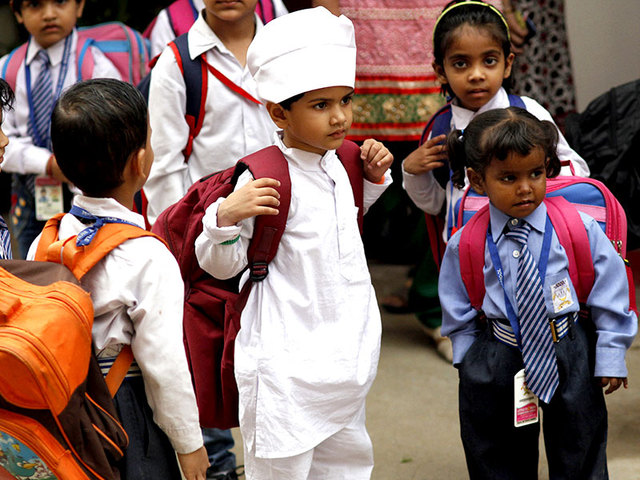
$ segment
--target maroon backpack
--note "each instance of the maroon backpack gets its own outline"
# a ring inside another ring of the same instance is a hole
[[[185,285],[184,322],[184,341],[190,368],[202,426],[226,429],[238,426],[238,393],[234,373],[234,343],[240,324],[240,315],[254,282],[262,281],[268,275],[268,264],[274,258],[287,221],[291,195],[291,185],[287,161],[278,147],[270,146],[240,160],[237,165],[202,179],[195,183],[181,200],[163,211],[154,224],[152,231],[165,239],[179,264]],[[248,268],[252,273],[240,292],[238,287],[240,275],[226,281],[215,279],[200,268],[195,253],[195,240],[203,230],[202,219],[207,208],[219,198],[228,196],[233,190],[238,178],[248,168],[255,179],[267,177],[281,181],[279,215],[256,217],[253,237],[248,249]],[[363,170],[359,147],[353,142],[345,141],[337,153],[348,175],[353,190],[355,205],[359,208],[358,221],[362,231],[363,203]]]

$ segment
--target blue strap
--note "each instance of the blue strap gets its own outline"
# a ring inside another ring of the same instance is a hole
[[[522,349],[521,337],[518,318],[512,305],[508,297],[504,282],[504,271],[502,267],[497,247],[493,239],[491,231],[491,224],[489,223],[486,239],[493,266],[500,284],[503,290],[506,310],[507,310],[507,315],[520,349]],[[549,216],[547,215],[542,247],[538,264],[538,271],[542,285],[544,285],[544,280],[546,272],[550,249],[553,228]]]
[[[108,216],[100,217],[94,215],[82,208],[75,205],[73,205],[69,213],[82,220],[95,222],[91,226],[87,227],[78,234],[76,240],[76,245],[80,247],[89,245],[101,227],[106,224],[111,223],[115,223],[132,225],[141,228],[137,224],[115,217]]]
[[[191,115],[195,120],[195,124],[198,124],[203,96],[207,93],[203,92],[202,75],[202,63],[199,56],[194,59],[191,59],[188,48],[188,32],[174,39],[174,42],[180,55],[183,67],[183,75],[185,83],[186,99],[186,115]]]

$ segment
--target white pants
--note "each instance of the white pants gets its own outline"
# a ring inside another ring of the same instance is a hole
[[[365,405],[350,424],[307,452],[291,457],[270,459],[256,457],[255,452],[244,450],[244,463],[246,480],[369,480],[373,467],[373,447],[365,425]]]

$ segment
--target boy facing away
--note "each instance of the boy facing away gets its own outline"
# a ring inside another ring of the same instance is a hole
[[[365,398],[376,374],[381,334],[380,316],[361,241],[351,184],[335,150],[342,145],[352,121],[351,101],[355,76],[355,43],[352,23],[345,16],[337,17],[321,7],[292,13],[274,20],[260,31],[248,52],[248,65],[256,81],[259,95],[280,130],[274,140],[288,162],[291,181],[291,201],[286,227],[266,280],[255,283],[241,316],[241,328],[235,341],[235,374],[239,391],[239,417],[244,446],[245,471],[248,479],[369,479],[373,465],[372,445],[365,427]],[[233,194],[209,207],[203,219],[203,232],[196,242],[196,251],[201,267],[217,278],[231,278],[247,266],[247,247],[252,235],[256,215],[277,215],[279,182],[269,178],[254,180],[247,171],[240,178]],[[394,158],[382,144],[368,139],[360,150],[364,168],[364,204],[367,209],[391,182],[388,170]]]
[[[6,134],[11,140],[11,146],[6,153],[4,170],[14,174],[12,189],[16,198],[11,217],[14,237],[17,241],[20,257],[24,258],[31,243],[45,224],[36,218],[49,218],[49,207],[44,203],[36,201],[35,192],[36,177],[52,177],[55,181],[49,179],[44,182],[52,195],[62,199],[62,182],[67,182],[52,153],[49,133],[51,112],[55,101],[63,90],[77,81],[76,51],[78,42],[75,26],[83,11],[85,0],[33,0],[29,1],[11,0],[11,6],[17,19],[30,34],[24,61],[19,67],[13,87],[16,97],[15,110],[6,114]],[[117,69],[98,48],[91,47],[95,63],[93,78],[121,78]],[[0,60],[0,71],[4,72],[9,55]],[[61,199],[58,208],[55,213],[63,211]]]
[[[131,480],[169,478],[180,480],[180,475],[175,460],[174,449],[187,480],[205,479],[208,461],[199,425],[198,414],[182,340],[183,285],[177,263],[167,248],[155,238],[143,237],[127,240],[113,250],[82,278],[81,284],[92,296],[94,308],[93,341],[101,364],[117,356],[123,345],[130,344],[140,372],[136,377],[133,367],[114,398],[120,418],[129,437],[129,446],[120,467],[122,478]],[[100,223],[128,223],[144,228],[143,217],[131,211],[134,194],[144,185],[153,161],[145,99],[132,85],[114,79],[100,79],[77,83],[65,92],[55,106],[52,118],[52,139],[55,155],[64,175],[83,192],[73,199],[73,209],[60,221],[59,238],[68,238],[85,230],[100,228]],[[28,253],[33,259],[38,243],[37,239]]]

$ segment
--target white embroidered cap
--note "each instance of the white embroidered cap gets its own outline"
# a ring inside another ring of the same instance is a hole
[[[247,57],[247,65],[256,82],[258,95],[262,100],[277,103],[302,93],[321,88],[340,86],[355,87],[356,52],[354,28],[352,22],[343,15],[337,17],[323,7],[316,7],[297,11],[274,19],[258,32],[248,50]]]

